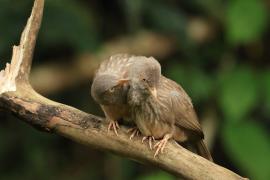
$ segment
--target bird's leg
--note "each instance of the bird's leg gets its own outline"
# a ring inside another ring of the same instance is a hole
[[[136,127],[128,129],[128,133],[131,133],[130,139],[131,141],[133,137],[138,136],[139,136],[140,132],[138,128]]]
[[[120,128],[118,122],[116,121],[110,120],[108,127],[108,131],[111,131],[109,130],[113,129],[114,133],[118,136],[117,128],[118,130]]]
[[[154,145],[154,148],[157,148],[155,152],[154,157],[156,157],[159,153],[163,153],[164,151],[164,149],[168,141],[172,136],[172,134],[166,134],[163,138],[163,139],[159,141],[159,142]]]
[[[152,136],[144,136],[142,139],[142,143],[147,139],[148,139],[149,147],[152,151],[153,147],[152,149],[152,143],[156,142],[155,141],[155,138]]]

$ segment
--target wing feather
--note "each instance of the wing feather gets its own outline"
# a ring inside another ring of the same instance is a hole
[[[190,98],[181,86],[175,82],[163,76],[161,79],[162,88],[166,91],[169,92],[169,98],[171,99],[171,103],[172,109],[175,114],[175,124],[176,126],[190,130],[198,134],[203,138],[203,133],[199,122],[196,113],[194,109]]]

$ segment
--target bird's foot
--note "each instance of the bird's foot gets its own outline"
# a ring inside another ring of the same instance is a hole
[[[118,136],[117,128],[118,130],[120,128],[118,122],[116,121],[110,121],[108,127],[108,132],[112,129],[117,136]]]
[[[154,148],[157,148],[155,152],[154,157],[156,157],[159,153],[163,153],[164,151],[164,149],[168,141],[171,137],[171,136],[172,135],[168,134],[164,136],[163,139],[158,142],[154,145]]]
[[[148,140],[149,146],[149,147],[152,151],[153,147],[152,145],[155,141],[155,138],[152,136],[145,136],[142,138],[142,142],[143,144],[145,140]]]
[[[131,141],[133,137],[138,136],[139,136],[140,132],[138,128],[135,127],[133,128],[128,129],[128,133],[132,133],[131,134],[129,138]]]

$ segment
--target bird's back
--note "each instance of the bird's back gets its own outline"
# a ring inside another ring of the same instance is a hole
[[[144,72],[144,71],[148,71],[151,72],[151,70],[156,69],[160,69],[160,65],[157,60],[156,60],[152,57],[138,56],[126,54],[117,54],[110,57],[106,60],[101,63],[96,73],[96,76],[103,74],[112,74],[119,77],[127,78],[127,77],[137,75]]]
[[[175,140],[181,143],[185,143],[186,147],[193,149],[196,153],[209,160],[213,161],[211,154],[207,147],[203,142],[204,136],[203,132],[199,123],[196,113],[194,109],[190,98],[181,86],[175,82],[165,77],[161,77],[161,82],[162,86],[160,91],[165,93],[167,97],[171,99],[171,109],[175,116],[175,124],[176,128],[173,136]]]
[[[125,77],[123,76],[127,75],[127,71],[134,60],[135,59],[131,58],[132,56],[132,55],[124,54],[117,54],[110,57],[106,60],[101,63],[98,70],[97,69],[96,76],[103,74],[112,74],[121,77]]]
[[[193,132],[203,138],[203,133],[197,117],[196,113],[194,109],[190,98],[181,86],[172,80],[163,76],[162,75],[160,84],[162,85],[160,88],[160,94],[164,94],[164,98],[170,98],[171,102],[171,109],[173,114],[174,112],[175,116],[175,124],[176,126],[189,131]],[[159,97],[162,98],[162,96]]]

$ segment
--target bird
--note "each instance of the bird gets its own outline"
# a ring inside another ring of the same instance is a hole
[[[112,129],[117,136],[118,134],[117,129],[119,129],[118,121],[121,119],[128,122],[133,123],[130,119],[130,110],[127,101],[127,93],[129,89],[129,82],[132,77],[130,77],[131,73],[128,72],[135,67],[140,67],[142,71],[151,73],[152,66],[160,66],[159,63],[156,63],[156,60],[151,57],[138,56],[126,54],[117,54],[111,56],[107,59],[101,63],[98,69],[95,74],[91,88],[91,95],[95,101],[99,104],[104,113],[106,118],[109,122],[108,131]],[[151,80],[154,82],[156,81],[153,79]]]
[[[196,149],[197,153],[208,160],[213,161],[210,153],[203,141],[204,135],[190,98],[181,86],[172,80],[167,78],[161,74],[161,69],[151,70],[156,73],[146,73],[137,68],[133,68],[130,73],[135,75],[129,75],[134,78],[129,81],[130,86],[127,97],[127,101],[130,108],[130,114],[131,118],[135,123],[140,133],[144,136],[142,141],[148,138],[150,149],[152,149],[151,145],[155,140],[159,141],[152,147],[156,149],[154,157],[163,152],[168,140],[172,139],[181,144],[185,143],[190,144]]]

